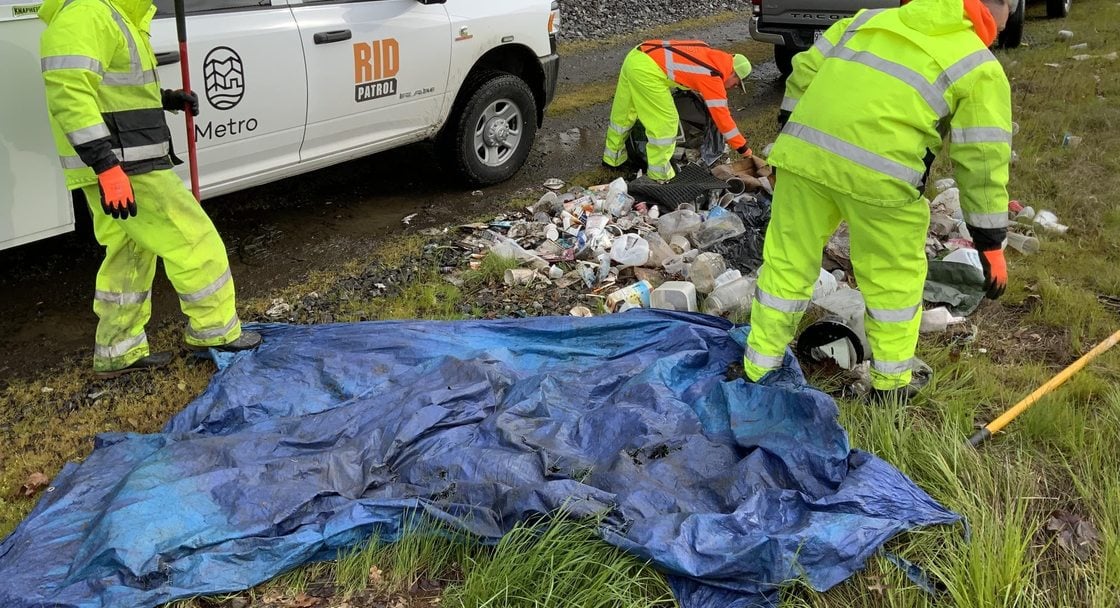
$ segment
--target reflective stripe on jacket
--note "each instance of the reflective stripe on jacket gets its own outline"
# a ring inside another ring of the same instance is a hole
[[[1001,65],[978,37],[959,0],[916,0],[897,9],[863,11],[830,27],[811,49],[796,56],[781,110],[792,113],[769,158],[770,164],[802,175],[862,201],[891,206],[911,203],[918,198],[934,154],[941,150],[944,137],[951,139],[949,148],[966,222],[977,228],[1001,231],[1007,226],[1007,187],[1011,149],[1011,108],[1009,83]]]
[[[747,145],[747,140],[740,132],[730,112],[724,80],[725,76],[734,75],[733,59],[730,54],[712,48],[705,42],[693,40],[652,40],[641,43],[638,48],[652,57],[670,80],[680,86],[698,92],[705,100],[709,113],[731,148],[738,149]]]
[[[96,182],[95,172],[101,172],[119,163],[128,174],[136,174],[173,167],[170,158],[170,133],[164,117],[154,55],[149,40],[149,27],[155,9],[150,0],[46,0],[38,15],[48,25],[40,40],[41,67],[46,88],[46,99],[56,145],[69,187],[76,188]]]

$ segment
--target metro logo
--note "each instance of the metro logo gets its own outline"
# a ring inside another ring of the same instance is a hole
[[[400,67],[400,53],[398,41],[393,37],[368,43],[361,42],[353,44],[355,79],[355,101],[360,102],[397,95],[397,81],[395,77]]]

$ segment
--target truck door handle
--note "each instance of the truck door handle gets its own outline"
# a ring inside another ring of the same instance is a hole
[[[180,55],[179,51],[169,51],[171,52],[156,53],[157,66],[161,66],[175,64],[180,62]]]
[[[327,44],[351,39],[352,35],[351,30],[347,29],[345,30],[339,30],[315,33],[313,37],[315,44]]]

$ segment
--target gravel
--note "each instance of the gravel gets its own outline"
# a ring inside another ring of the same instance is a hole
[[[750,0],[560,0],[563,18],[561,36],[564,40],[595,39],[621,34],[651,27],[731,10],[740,10],[749,16]]]

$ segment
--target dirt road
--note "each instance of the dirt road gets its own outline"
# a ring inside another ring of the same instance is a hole
[[[240,299],[263,297],[315,270],[329,269],[372,249],[387,236],[483,214],[522,190],[538,187],[546,178],[570,176],[598,166],[609,104],[597,104],[554,118],[546,118],[526,167],[510,181],[474,194],[438,168],[431,145],[422,144],[387,152],[309,174],[207,201],[205,206],[225,239]],[[0,253],[0,293],[4,294],[0,307],[0,379],[25,375],[52,366],[64,358],[89,356],[96,320],[90,304],[94,277],[103,253],[88,232],[77,232]],[[636,41],[563,57],[558,96],[584,84],[612,83],[623,56]],[[773,115],[780,97],[773,63],[756,66],[747,97],[735,92],[733,104]],[[674,37],[700,38],[717,45],[739,43],[747,39],[745,19],[707,28],[674,33]],[[160,272],[154,289],[152,325],[182,321],[175,293]],[[419,214],[407,229],[400,220],[414,213]]]

